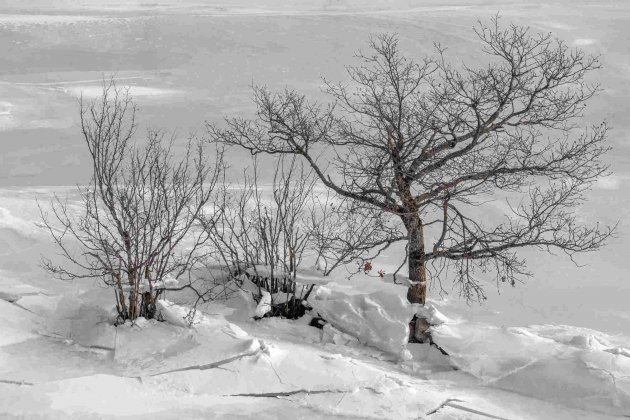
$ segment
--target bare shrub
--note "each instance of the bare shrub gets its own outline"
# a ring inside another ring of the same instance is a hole
[[[118,88],[112,81],[103,84],[103,96],[92,102],[80,101],[81,130],[93,164],[93,176],[89,185],[78,187],[79,207],[76,211],[65,201],[56,196],[52,203],[52,217],[40,207],[43,220],[66,263],[59,265],[46,258],[42,263],[48,271],[62,279],[95,278],[102,280],[115,291],[116,306],[120,320],[134,320],[139,317],[154,318],[156,309],[156,302],[161,293],[169,288],[168,277],[179,278],[198,262],[200,251],[209,237],[204,229],[194,229],[197,219],[210,198],[222,171],[222,153],[218,151],[214,165],[208,164],[202,141],[188,140],[182,159],[175,159],[173,150],[174,139],[165,139],[161,132],[149,131],[144,145],[133,143],[136,132],[136,107],[127,90]],[[196,289],[191,280],[173,289],[192,288],[199,295],[205,295],[205,291]]]
[[[204,222],[213,243],[214,258],[221,266],[226,267],[236,276],[244,275],[257,286],[256,298],[260,299],[265,291],[271,294],[271,314],[296,317],[304,313],[302,304],[309,296],[315,286],[306,282],[297,283],[300,273],[319,265],[322,276],[327,276],[335,269],[371,253],[378,252],[375,247],[391,244],[391,238],[382,237],[387,230],[376,225],[378,217],[343,199],[336,199],[329,193],[318,188],[316,175],[309,168],[293,157],[287,158],[281,157],[276,160],[273,178],[269,185],[261,185],[257,159],[253,158],[251,168],[244,171],[242,184],[236,185],[225,184],[214,202],[219,216],[214,220]]]

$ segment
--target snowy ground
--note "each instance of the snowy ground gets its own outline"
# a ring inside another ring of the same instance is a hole
[[[630,8],[626,1],[406,0],[202,1],[0,0],[0,146],[0,204],[0,418],[296,418],[589,419],[630,416],[630,320],[627,258],[630,223],[622,218],[618,237],[600,254],[583,258],[581,268],[555,257],[528,254],[535,276],[524,285],[497,293],[490,289],[486,306],[467,306],[451,295],[432,302],[446,317],[433,336],[453,357],[448,359],[423,344],[402,348],[400,323],[414,308],[391,311],[405,290],[373,278],[337,279],[314,294],[313,304],[335,324],[320,332],[303,321],[251,320],[242,300],[210,305],[193,329],[152,322],[114,329],[107,321],[111,292],[89,281],[66,283],[51,279],[38,267],[39,254],[53,254],[48,236],[38,226],[34,198],[48,200],[52,191],[68,191],[65,187],[25,188],[34,185],[70,185],[86,181],[90,169],[77,128],[77,95],[95,96],[102,77],[114,74],[120,85],[129,86],[140,105],[139,123],[187,133],[209,120],[251,111],[250,86],[252,81],[278,88],[289,86],[317,96],[321,75],[343,81],[343,67],[372,32],[395,31],[401,35],[401,46],[418,57],[430,50],[433,40],[445,44],[452,58],[474,63],[478,55],[470,30],[477,18],[486,19],[500,10],[503,18],[556,34],[571,44],[602,55],[604,68],[596,78],[604,92],[589,105],[588,121],[608,120],[614,129],[610,140],[615,149],[610,159],[615,174],[600,181],[580,215],[609,224],[621,219],[630,205],[629,119],[630,95]],[[399,249],[393,248],[373,266],[391,273]]]
[[[144,320],[133,326],[111,326],[111,291],[87,281],[63,282],[49,278],[37,265],[37,255],[53,251],[46,233],[35,224],[37,211],[33,198],[46,199],[51,193],[41,189],[1,190],[0,317],[0,418],[174,418],[301,418],[484,419],[601,419],[630,414],[630,338],[576,327],[553,325],[505,328],[496,323],[464,321],[459,306],[448,300],[437,300],[435,318],[443,324],[434,329],[435,340],[453,356],[445,359],[436,349],[423,344],[405,344],[404,320],[417,309],[404,303],[404,288],[368,276],[347,281],[342,276],[316,290],[311,303],[332,322],[323,331],[306,325],[308,320],[250,319],[254,309],[241,298],[208,305],[191,328]],[[183,314],[179,306],[168,309],[174,321]]]

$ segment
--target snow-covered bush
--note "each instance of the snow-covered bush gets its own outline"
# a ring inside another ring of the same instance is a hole
[[[199,216],[210,199],[222,169],[222,154],[217,152],[217,159],[214,165],[208,163],[203,143],[188,141],[182,159],[175,159],[172,149],[174,142],[165,140],[163,135],[156,131],[149,131],[143,146],[133,144],[136,131],[136,107],[127,90],[118,89],[111,80],[104,84],[102,97],[88,104],[81,100],[81,130],[93,164],[93,175],[89,184],[78,188],[79,202],[77,207],[55,196],[52,205],[52,218],[40,208],[45,225],[52,236],[65,262],[60,265],[45,258],[44,266],[48,271],[62,279],[97,278],[113,288],[119,320],[134,320],[139,317],[152,318],[156,315],[156,302],[161,293],[169,287],[169,278],[178,278],[196,264],[199,258],[198,252],[208,239],[206,230],[194,228]],[[175,289],[194,288],[191,281]],[[205,291],[196,290],[197,296],[205,296]]]
[[[264,299],[266,310],[257,315],[262,317],[266,312],[273,311],[280,295],[284,295],[285,314],[301,307],[301,300],[310,293],[308,289],[296,287],[295,278],[297,270],[307,255],[312,233],[308,226],[307,214],[312,202],[313,177],[293,160],[278,159],[270,191],[260,185],[257,161],[253,159],[252,170],[244,172],[243,184],[237,187],[224,184],[215,201],[215,219],[201,218],[214,246],[215,259],[233,272],[242,285],[245,280],[252,282],[256,287],[252,291],[258,300]]]
[[[242,186],[224,185],[214,201],[216,218],[210,220],[202,219],[213,244],[215,260],[232,270],[243,286],[245,279],[254,284],[254,290],[250,290],[259,302],[264,298],[266,311],[261,316],[267,313],[294,318],[304,313],[303,301],[307,299],[316,284],[321,282],[321,277],[371,251],[375,244],[385,246],[390,243],[383,234],[393,232],[376,225],[376,221],[351,202],[334,197],[330,193],[319,194],[316,178],[310,169],[306,169],[296,158],[274,160],[275,169],[271,185],[260,185],[258,161],[254,157],[251,169],[244,171]],[[320,267],[318,271],[309,267]]]
[[[330,193],[320,194],[315,175],[295,158],[288,159],[280,158],[274,161],[275,169],[271,185],[260,185],[257,159],[253,157],[251,169],[244,171],[242,185],[224,185],[214,201],[216,218],[201,218],[214,246],[215,260],[232,271],[245,288],[245,279],[255,287],[248,287],[259,303],[258,317],[267,314],[295,318],[304,314],[303,302],[308,298],[316,284],[322,283],[321,277],[330,274],[334,269],[355,261],[378,245],[380,250],[390,244],[388,240],[394,230],[384,229],[369,213],[364,211],[353,202],[335,197]]]

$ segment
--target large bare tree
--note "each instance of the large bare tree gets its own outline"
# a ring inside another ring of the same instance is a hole
[[[81,98],[80,111],[82,134],[93,164],[93,175],[90,184],[78,187],[78,207],[56,196],[52,203],[52,218],[40,207],[44,221],[66,263],[58,264],[44,258],[44,267],[61,279],[96,278],[114,288],[117,308],[120,320],[134,320],[140,316],[151,318],[155,315],[155,301],[168,288],[164,281],[167,276],[179,277],[192,267],[203,255],[199,252],[208,238],[205,230],[195,227],[198,218],[211,196],[222,169],[222,153],[218,153],[213,165],[208,160],[201,141],[188,141],[181,159],[175,158],[172,149],[174,142],[156,131],[149,131],[143,144],[136,144],[136,107],[127,89],[117,88],[112,80],[104,83],[102,97],[88,103]],[[199,296],[204,296],[205,291],[189,282],[175,289],[190,288]]]
[[[539,34],[514,24],[503,28],[496,17],[489,25],[481,23],[474,29],[487,63],[476,67],[462,65],[455,67],[447,63],[445,50],[438,45],[435,56],[418,62],[402,55],[396,35],[382,34],[371,39],[369,53],[356,54],[361,64],[347,68],[349,84],[325,82],[324,92],[332,98],[329,104],[319,104],[294,91],[274,93],[265,88],[255,88],[256,119],[231,118],[226,121],[227,127],[208,125],[213,140],[239,146],[255,153],[302,155],[324,184],[342,196],[398,217],[406,229],[408,270],[411,283],[407,296],[411,303],[425,303],[428,262],[441,259],[454,266],[461,293],[467,298],[485,298],[476,269],[496,271],[497,280],[513,282],[526,273],[525,261],[515,253],[522,247],[536,247],[547,250],[558,249],[570,254],[599,249],[615,229],[581,225],[572,209],[583,201],[585,191],[608,169],[601,159],[606,152],[606,124],[580,129],[582,112],[598,88],[586,80],[588,74],[600,67],[598,59],[568,46],[548,34]],[[481,220],[482,208],[473,209],[499,197],[508,200],[508,211],[497,220]]]

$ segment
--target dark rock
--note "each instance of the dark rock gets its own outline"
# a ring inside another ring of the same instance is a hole
[[[305,305],[305,301],[296,297],[292,297],[292,298],[285,302],[271,305],[271,310],[264,315],[264,317],[280,317],[290,319],[297,319],[305,315],[306,311],[311,309],[309,306]]]
[[[323,329],[323,328],[327,323],[328,322],[324,319],[318,316],[314,316],[316,317],[313,317],[309,324],[309,326],[315,327],[319,329]]]

